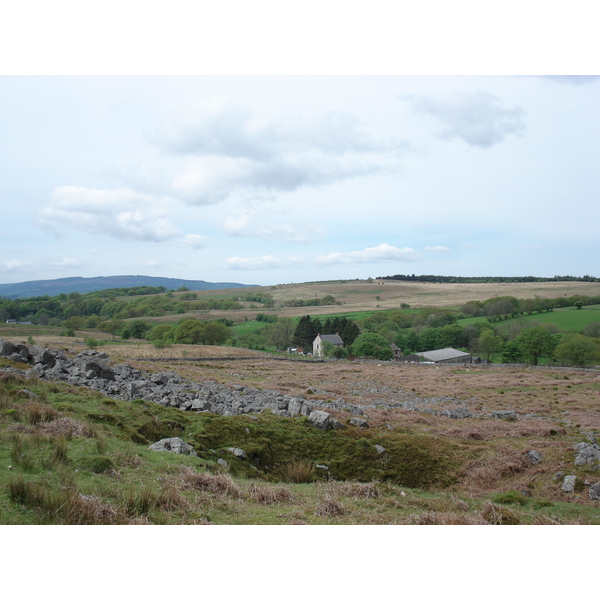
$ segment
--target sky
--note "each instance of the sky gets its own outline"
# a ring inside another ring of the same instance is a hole
[[[519,276],[599,275],[600,77],[574,71],[576,75],[524,74],[517,69],[476,75],[427,68],[383,73],[346,69],[321,73],[318,68],[235,72],[228,64],[197,73],[158,74],[141,69],[121,73],[115,66],[86,73],[69,67],[42,72],[26,65],[0,75],[0,283],[78,276],[145,275],[264,285],[407,274]]]

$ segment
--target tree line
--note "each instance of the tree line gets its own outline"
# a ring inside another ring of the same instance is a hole
[[[600,281],[600,279],[592,276],[586,275],[582,277],[570,276],[539,277],[531,276],[514,276],[510,277],[494,276],[469,277],[457,276],[427,275],[408,275],[398,274],[391,276],[383,276],[376,278],[382,280],[388,280],[411,281],[441,283],[511,283],[534,282],[555,282],[564,281],[568,282],[572,281],[593,282]]]

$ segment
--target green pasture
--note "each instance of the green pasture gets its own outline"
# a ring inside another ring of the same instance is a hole
[[[600,305],[593,305],[582,309],[570,308],[556,309],[551,312],[538,313],[512,318],[494,323],[500,330],[507,329],[512,324],[517,323],[521,324],[534,323],[537,325],[554,324],[559,330],[567,332],[581,332],[584,327],[593,322],[600,322]],[[474,317],[459,320],[460,326],[465,326],[475,324],[478,322],[486,321],[486,317]]]

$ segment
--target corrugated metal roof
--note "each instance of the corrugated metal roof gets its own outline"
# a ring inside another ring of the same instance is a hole
[[[451,348],[446,348],[435,350],[415,353],[416,355],[423,356],[427,361],[437,362],[457,358],[470,356],[470,354]]]

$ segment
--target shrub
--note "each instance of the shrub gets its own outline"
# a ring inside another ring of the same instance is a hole
[[[495,495],[493,499],[495,503],[502,504],[517,504],[522,506],[528,503],[528,499],[519,492],[515,490],[512,490]]]
[[[302,461],[297,460],[286,465],[283,469],[283,479],[289,483],[309,483],[313,480],[314,474],[314,467],[312,464]]]

